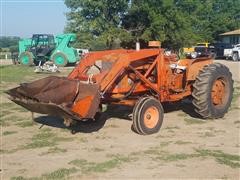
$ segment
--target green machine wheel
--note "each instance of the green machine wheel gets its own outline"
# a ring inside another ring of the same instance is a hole
[[[52,57],[52,60],[54,63],[55,64],[58,66],[62,67],[66,66],[68,62],[67,59],[66,55],[65,54],[61,52],[59,52],[55,53]]]
[[[33,56],[31,52],[25,51],[27,52],[22,52],[19,57],[19,60],[20,64],[28,66],[33,65]]]

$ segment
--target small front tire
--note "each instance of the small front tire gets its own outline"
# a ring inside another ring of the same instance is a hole
[[[144,97],[146,98],[142,98],[135,106],[133,114],[133,127],[136,132],[140,134],[145,135],[156,133],[159,131],[162,125],[164,113],[163,108],[160,102],[156,99],[152,97]]]

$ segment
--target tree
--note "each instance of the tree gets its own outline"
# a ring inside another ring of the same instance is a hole
[[[18,41],[21,39],[18,37],[13,37],[15,36],[11,37],[13,36],[0,36],[0,48],[10,48],[12,46],[18,46]]]
[[[229,31],[237,29],[240,27],[240,1],[238,0],[181,0],[175,1],[176,2],[181,11],[185,13],[190,19],[194,33],[198,35],[201,40],[210,42],[215,40],[219,40],[219,34]]]
[[[67,15],[68,21],[66,31],[76,32],[78,35],[78,42],[81,47],[90,47],[94,49],[112,49],[118,47],[119,43],[123,47],[133,47],[136,41],[140,41],[144,45],[150,40],[160,40],[163,46],[169,48],[177,50],[181,47],[192,45],[198,42],[206,41],[211,42],[218,39],[218,34],[228,31],[236,29],[240,27],[240,0],[152,0],[120,0],[116,1],[106,0],[64,0],[70,11]]]
[[[131,4],[129,11],[125,16],[123,20],[123,28],[127,29],[135,39],[140,39],[145,41],[154,40],[158,40],[163,42],[163,46],[174,49],[178,49],[184,45],[193,43],[191,42],[196,39],[196,37],[190,25],[190,20],[177,6],[176,2],[172,0],[161,0],[163,1],[154,0],[150,1],[146,0],[133,0]]]
[[[108,0],[83,0],[79,1],[73,0],[65,0],[66,5],[71,11],[67,15],[68,23],[66,31],[71,31],[77,33],[79,42],[85,47],[92,47],[96,44],[101,44],[106,46],[102,48],[112,48],[113,45],[119,34],[121,30],[120,26],[121,22],[121,18],[125,12],[128,6],[128,0],[120,0],[116,1]]]

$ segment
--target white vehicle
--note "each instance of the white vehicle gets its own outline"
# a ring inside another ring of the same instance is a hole
[[[224,49],[224,53],[223,56],[227,59],[231,59],[232,57],[232,52],[233,48],[226,48],[228,49]]]
[[[90,52],[89,51],[88,49],[77,49],[79,48],[76,49],[79,56],[81,57]]]
[[[232,50],[232,60],[235,61],[240,61],[240,44],[237,44],[237,46],[236,44]]]
[[[224,54],[223,56],[227,58],[225,59],[232,59],[234,61],[240,61],[240,44],[236,44],[238,45],[234,45],[233,48],[228,48],[224,49]]]

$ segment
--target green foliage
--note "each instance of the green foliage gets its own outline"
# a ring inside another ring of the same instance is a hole
[[[5,66],[0,66],[1,77],[0,82],[16,82],[20,83],[24,81],[26,82],[26,80],[32,78],[32,79],[37,78],[45,77],[47,75],[42,74],[38,74],[34,72],[34,67],[21,66],[7,65]]]
[[[66,179],[70,174],[75,173],[78,171],[76,168],[72,168],[68,169],[64,168],[60,168],[62,169],[59,169],[51,173],[42,175],[41,178],[38,179],[47,179],[52,180],[56,179],[57,180],[62,179]]]
[[[62,169],[59,169],[50,173],[44,174],[40,177],[36,177],[26,178],[22,176],[12,177],[11,176],[11,180],[53,180],[68,179],[68,176],[72,174],[77,172],[78,170],[75,168],[68,168],[70,169],[64,168],[60,168]]]
[[[33,135],[32,140],[33,141],[22,148],[25,149],[30,149],[46,147],[52,147],[56,146],[59,142],[68,142],[74,140],[74,138],[68,137],[59,137],[54,133],[51,132],[51,129],[45,129],[42,131],[40,131],[40,133]]]
[[[205,149],[201,149],[199,150],[195,150],[202,156],[207,156],[214,157],[218,163],[219,162],[220,164],[224,164],[233,168],[240,168],[240,156],[238,155],[234,155],[222,152],[223,151],[217,150],[213,151]]]
[[[103,162],[98,163],[92,162],[88,162],[87,160],[83,159],[77,159],[70,162],[68,163],[74,165],[80,168],[82,172],[83,173],[102,172],[106,172],[110,170],[120,166],[121,164],[126,163],[131,161],[132,159],[128,158],[130,157],[125,157],[121,156],[117,155],[119,156],[115,156],[111,159]]]
[[[67,149],[63,149],[58,147],[51,147],[53,148],[49,148],[47,152],[44,152],[39,155],[45,155],[57,153],[63,153],[67,152]]]
[[[3,134],[4,136],[14,134],[18,132],[16,131],[4,131]]]
[[[26,76],[29,76],[34,75],[33,68],[31,68],[23,66],[16,66],[9,65],[5,66],[1,66],[0,69],[1,73],[2,71],[1,77],[1,81],[8,82],[18,82]]]
[[[194,118],[184,118],[184,122],[185,121],[187,125],[199,124],[203,124],[207,122],[208,121],[200,119]]]
[[[71,11],[67,14],[68,23],[65,31],[68,32],[70,31],[78,34],[78,40],[76,46],[84,48],[90,48],[95,50],[110,49],[114,49],[120,47],[133,47],[136,41],[140,41],[143,47],[150,40],[160,40],[163,46],[169,48],[177,50],[181,47],[191,45],[197,42],[204,41],[209,41],[217,40],[220,33],[236,29],[240,27],[240,1],[236,0],[177,0],[127,0],[120,0],[116,1],[106,0],[83,0],[79,1],[73,0],[65,0],[65,4]]]
[[[14,37],[16,36],[10,37],[12,36],[0,36],[0,52],[4,50],[3,48],[9,48],[10,51],[13,52],[17,51],[18,47],[18,41],[21,39],[18,37]]]
[[[98,1],[100,0],[83,0],[79,1],[71,0],[65,0],[66,6],[72,10],[67,14],[68,24],[65,30],[77,33],[79,42],[81,47],[86,48],[86,47],[95,49],[99,49],[112,48],[118,35],[121,30],[119,26],[121,22],[121,19],[126,9],[128,4],[128,0],[117,0],[119,1],[104,0]],[[79,45],[78,43],[74,46]]]

